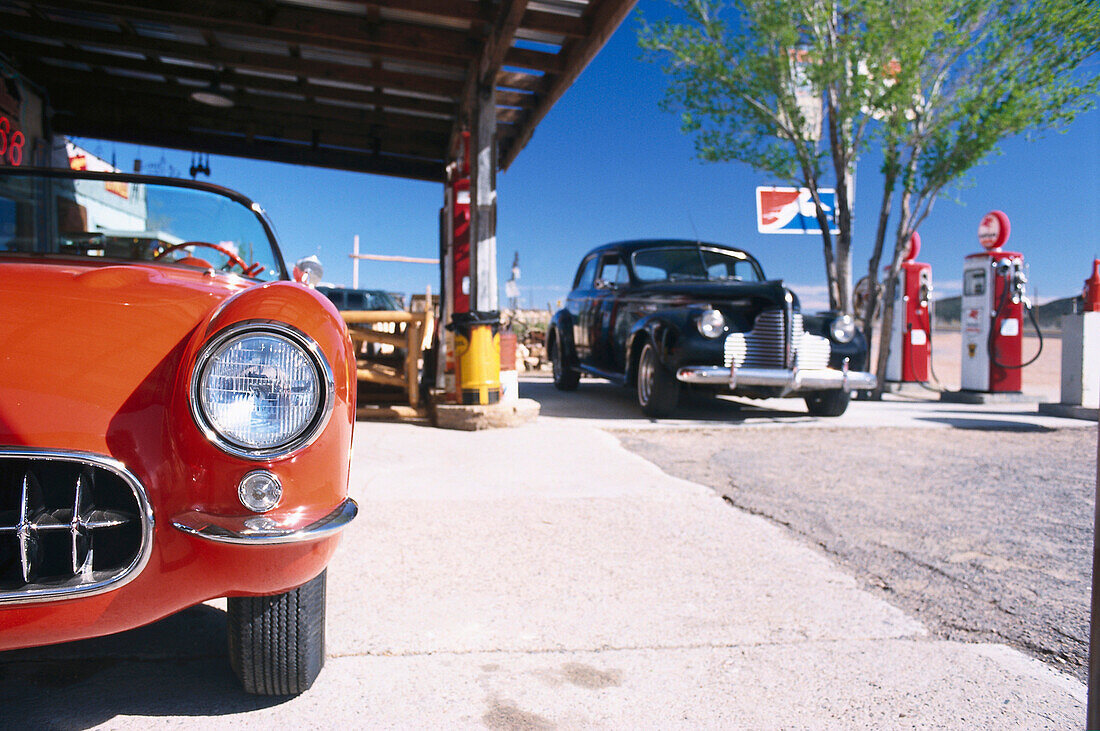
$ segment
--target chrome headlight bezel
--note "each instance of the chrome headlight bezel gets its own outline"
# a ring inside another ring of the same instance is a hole
[[[854,319],[848,315],[842,315],[835,318],[830,322],[829,329],[830,338],[839,343],[849,343],[855,338],[857,331]]]
[[[286,323],[254,320],[235,323],[223,329],[204,344],[192,370],[189,393],[189,407],[196,426],[211,443],[228,454],[250,460],[264,461],[286,457],[312,444],[324,429],[332,413],[335,399],[335,384],[332,370],[318,344],[309,336]],[[263,447],[254,447],[220,433],[203,409],[201,394],[205,374],[213,356],[233,341],[241,340],[254,335],[270,336],[282,339],[299,348],[314,367],[320,391],[315,412],[302,428],[289,438],[275,445]]]
[[[696,318],[696,325],[697,329],[702,336],[709,339],[715,339],[721,337],[728,329],[725,317],[720,310],[713,308],[707,308],[700,311]]]

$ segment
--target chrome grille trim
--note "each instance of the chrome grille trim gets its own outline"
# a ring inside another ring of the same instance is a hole
[[[32,463],[23,472],[19,485],[18,505],[11,511],[0,505],[0,539],[14,537],[18,544],[19,566],[24,585],[16,589],[0,589],[0,604],[42,602],[95,595],[119,588],[135,578],[147,564],[151,554],[154,531],[154,515],[144,486],[121,462],[101,455],[63,450],[44,450],[0,447],[0,470],[15,460]],[[34,468],[36,463],[61,462],[104,470],[114,475],[132,494],[136,515],[113,509],[95,509],[92,503],[96,496],[87,494],[94,490],[82,469],[72,485],[72,507],[49,509],[34,501],[40,492]],[[125,566],[104,570],[93,570],[94,547],[93,540],[96,531],[127,526],[135,521],[140,523],[140,543],[131,560]],[[68,532],[70,577],[33,581],[35,570],[47,558],[41,555],[42,537]]]
[[[729,368],[734,365],[741,368],[744,363],[747,352],[747,344],[745,334],[738,332],[733,332],[728,335],[724,342],[724,359],[723,363],[724,367]]]
[[[744,367],[769,368],[785,368],[786,329],[783,310],[771,310],[760,313],[757,317],[752,330],[746,334],[747,350]]]
[[[798,340],[797,351],[797,365],[800,370],[828,369],[831,355],[831,343],[827,338],[804,332]]]
[[[790,331],[786,328],[786,312],[778,309],[765,311],[757,315],[752,331],[729,333],[724,342],[723,367],[788,369],[787,356],[788,347],[792,349],[792,359],[799,369],[818,369],[827,368],[831,354],[831,342],[826,338],[805,332],[802,314],[794,311],[790,316],[792,327]]]

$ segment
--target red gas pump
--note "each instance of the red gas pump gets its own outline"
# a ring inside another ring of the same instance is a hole
[[[1026,309],[1038,333],[1038,329],[1025,289],[1027,279],[1022,254],[1001,250],[1009,238],[1010,226],[1007,215],[1000,211],[993,211],[984,217],[979,227],[979,240],[986,251],[967,256],[964,262],[962,308],[962,389],[968,391],[991,392],[1020,392],[1022,385],[1021,369],[1035,360],[1039,354],[1024,363],[1022,359],[1023,317]],[[1039,353],[1043,347],[1040,333]]]
[[[931,349],[930,339],[931,327],[929,312],[929,302],[932,289],[930,264],[913,261],[920,250],[921,238],[915,231],[911,237],[909,249],[901,265],[895,290],[895,298],[893,331],[886,367],[886,380],[891,382],[922,383],[929,381]]]
[[[470,232],[471,214],[470,210],[469,147],[469,132],[462,132],[460,140],[462,150],[459,156],[460,164],[453,170],[450,183],[453,206],[452,234],[453,238],[453,273],[451,285],[453,296],[453,313],[470,312],[469,298],[470,288]]]
[[[1091,277],[1085,281],[1085,285],[1083,291],[1083,310],[1086,312],[1100,312],[1100,259],[1095,259],[1093,263],[1093,271]]]

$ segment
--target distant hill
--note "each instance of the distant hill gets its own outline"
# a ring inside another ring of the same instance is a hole
[[[1041,329],[1060,329],[1062,315],[1081,311],[1083,307],[1083,297],[1079,296],[1062,298],[1045,303],[1036,308],[1036,317]],[[955,296],[934,300],[934,307],[935,318],[938,323],[949,324],[959,324],[961,317],[961,296]]]

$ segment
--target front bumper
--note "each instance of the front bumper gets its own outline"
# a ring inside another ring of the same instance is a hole
[[[242,545],[271,545],[315,541],[334,536],[354,519],[358,512],[357,503],[348,497],[334,510],[323,516],[312,520],[307,517],[295,517],[288,520],[280,520],[264,515],[241,517],[218,516],[198,511],[194,511],[176,516],[173,520],[173,526],[182,532],[215,542]]]
[[[718,366],[687,366],[677,369],[676,379],[684,383],[714,386],[722,386],[731,390],[742,386],[777,387],[789,392],[839,389],[845,391],[874,389],[878,383],[875,375],[869,372],[831,369],[796,369],[742,368]]]

